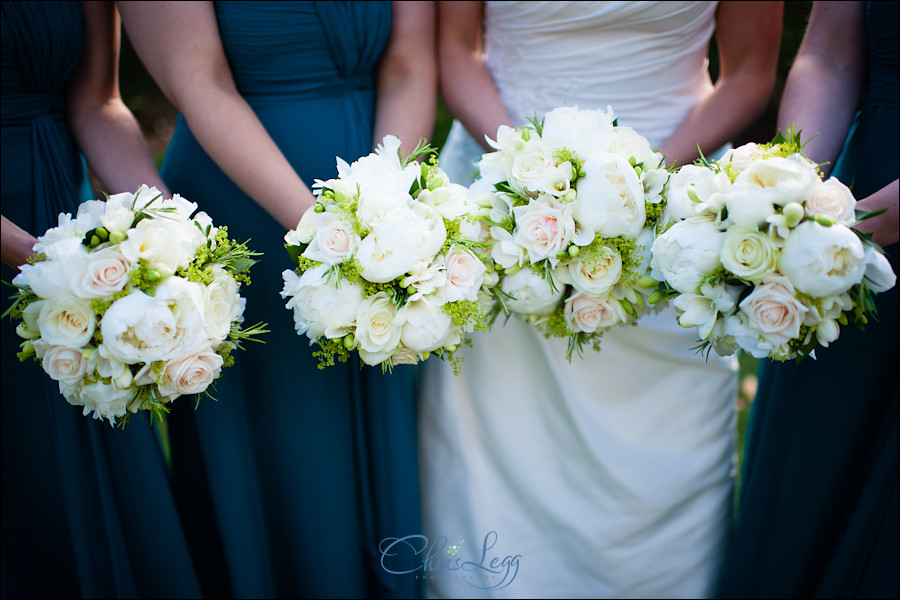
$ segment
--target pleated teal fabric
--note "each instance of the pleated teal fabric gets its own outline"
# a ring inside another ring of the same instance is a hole
[[[33,362],[20,363],[16,357],[19,341],[11,321],[2,321],[2,582],[2,597],[199,597],[200,590],[175,508],[168,473],[156,432],[146,419],[134,418],[125,430],[114,430],[106,423],[86,417],[59,394],[57,385]],[[36,236],[57,224],[59,212],[75,213],[80,202],[92,197],[83,161],[66,127],[64,89],[77,63],[84,43],[85,24],[80,2],[2,2],[2,181],[2,214]],[[2,280],[11,281],[16,272],[3,265]],[[3,293],[3,311],[9,306],[8,293]]]
[[[241,291],[247,296],[246,323],[268,322],[266,345],[248,344],[215,387],[216,402],[199,406],[176,406],[170,419],[173,453],[179,496],[191,530],[192,547],[207,592],[242,597],[417,597],[421,588],[414,575],[393,575],[381,567],[380,540],[421,533],[418,482],[413,367],[398,367],[390,375],[355,362],[319,369],[307,339],[296,334],[291,313],[284,308],[282,271],[294,268],[284,248],[285,229],[233,184],[196,142],[184,118],[180,117],[161,172],[170,189],[197,203],[233,236],[265,254],[250,272],[252,284]],[[390,35],[391,2],[216,2],[215,9],[224,48],[238,88],[301,178],[308,184],[336,176],[336,156],[351,161],[372,151],[375,108],[374,72]]]
[[[898,399],[898,291],[897,287],[875,297],[879,318],[864,330],[846,329],[831,347],[816,350],[817,360],[806,360],[797,365],[765,362],[761,365],[759,388],[748,430],[739,514],[734,537],[721,575],[719,597],[897,598],[900,575],[900,511]],[[861,108],[832,174],[852,187],[856,198],[864,198],[898,177],[898,4],[868,1],[866,11],[869,70]],[[898,244],[886,248],[895,274],[898,270]]]

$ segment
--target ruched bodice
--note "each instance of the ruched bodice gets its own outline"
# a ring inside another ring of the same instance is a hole
[[[614,108],[621,124],[633,127],[658,146],[701,96],[712,88],[707,68],[707,48],[714,28],[715,2],[562,2],[488,1],[485,9],[486,31],[485,56],[510,117],[515,124],[521,124],[536,111],[539,116],[555,107],[567,105],[593,106],[609,104]]]
[[[425,533],[432,541],[442,535],[458,546],[462,560],[478,561],[485,538],[493,531],[498,537],[489,557],[520,556],[517,574],[512,582],[478,571],[488,582],[469,581],[438,568],[426,584],[434,597],[703,597],[708,594],[730,525],[734,442],[734,404],[737,394],[736,360],[712,355],[708,361],[694,352],[696,332],[678,326],[672,308],[643,317],[636,326],[613,329],[604,334],[599,353],[591,349],[567,362],[567,339],[547,339],[521,319],[498,320],[489,333],[475,335],[473,347],[460,350],[466,361],[459,376],[438,362],[424,365],[420,428]],[[615,110],[620,125],[629,126],[659,145],[712,89],[707,69],[707,47],[714,25],[716,2],[487,2],[485,10],[485,59],[514,125],[558,106]],[[441,153],[441,165],[454,178],[471,172],[482,151],[457,121]]]
[[[226,54],[238,89],[252,105],[257,98],[273,101],[295,97],[326,97],[342,92],[372,89],[372,75],[387,41],[391,16],[389,4],[381,2],[247,2],[216,2],[216,14]],[[265,29],[265,36],[259,36],[261,24]]]

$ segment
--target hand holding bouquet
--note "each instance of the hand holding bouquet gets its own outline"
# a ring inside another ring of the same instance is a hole
[[[886,258],[871,240],[851,229],[858,221],[852,192],[834,177],[823,182],[815,165],[803,156],[797,134],[792,133],[765,145],[748,144],[731,151],[717,161],[683,167],[671,177],[665,232],[652,244],[654,276],[666,280],[668,296],[679,313],[679,324],[698,329],[701,350],[711,348],[724,357],[740,348],[757,358],[767,357],[779,361],[801,358],[812,353],[817,345],[827,346],[838,338],[842,326],[866,324],[874,309],[870,295],[893,287],[896,279]]]
[[[452,360],[454,352],[470,331],[485,328],[485,316],[479,301],[483,289],[493,282],[479,253],[481,230],[465,187],[451,183],[436,164],[415,162],[416,158],[430,151],[421,145],[410,157],[402,159],[399,138],[387,136],[377,151],[350,164],[338,158],[338,178],[316,182],[318,202],[305,213],[296,229],[285,235],[287,249],[299,267],[294,271],[285,271],[282,296],[288,299],[285,307],[292,309],[297,333],[319,345],[320,368],[348,359],[356,350],[364,363],[390,369],[392,365],[416,363],[435,353]]]
[[[228,240],[226,228],[215,228],[206,213],[194,213],[197,206],[177,195],[165,201],[157,188],[140,187],[135,194],[124,193],[80,204],[76,217],[61,213],[58,226],[48,230],[34,245],[40,259],[24,266],[12,282],[18,289],[16,302],[8,313],[21,321],[16,332],[25,339],[20,359],[36,358],[70,404],[83,407],[84,413],[115,424],[117,418],[146,409],[158,416],[167,411],[166,405],[182,395],[206,393],[226,365],[233,363],[232,351],[244,340],[264,331],[260,326],[242,329],[244,301],[239,295],[240,281],[249,281],[245,272],[255,261],[245,245]]]
[[[472,186],[472,192],[488,210],[493,260],[502,270],[497,295],[497,311],[516,313],[532,323],[547,336],[569,337],[568,358],[586,342],[597,348],[604,330],[617,324],[632,323],[650,307],[646,299],[660,283],[650,278],[650,246],[654,238],[656,224],[664,206],[663,195],[668,176],[661,154],[653,150],[647,140],[631,128],[617,125],[611,108],[606,111],[561,107],[548,112],[542,122],[519,128],[499,127],[496,140],[488,140],[497,151],[484,155],[479,163],[480,177]]]

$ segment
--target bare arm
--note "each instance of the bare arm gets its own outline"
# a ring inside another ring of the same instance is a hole
[[[429,139],[433,129],[436,105],[437,68],[435,54],[435,3],[418,1],[394,2],[393,13],[390,40],[379,65],[377,77],[377,104],[374,131],[376,145],[389,133],[400,138],[403,150],[408,154],[413,150],[421,138]]]
[[[32,249],[37,240],[35,237],[25,231],[4,216],[2,218],[2,230],[0,230],[0,239],[2,239],[0,246],[2,250],[2,262],[12,268],[17,268],[24,264],[33,253]]]
[[[861,96],[867,65],[864,2],[815,2],[806,33],[788,77],[780,108],[778,122],[783,130],[794,123],[803,132],[803,139],[808,140],[803,152],[811,159],[822,164],[822,169],[827,175],[841,150],[852,123]],[[898,242],[898,179],[859,202],[858,207],[862,210],[872,211],[886,209],[886,213],[860,223],[858,229],[872,234],[876,242],[883,246]]]
[[[492,77],[482,57],[483,47],[482,43],[484,10],[483,2],[440,1],[438,9],[438,56],[440,71],[440,85],[441,93],[451,112],[486,150],[493,150],[485,143],[484,134],[494,137],[500,125],[507,125],[511,122]]]
[[[94,172],[110,194],[126,191],[135,191],[142,183],[165,190],[137,121],[121,99],[118,81],[118,63],[120,40],[120,22],[114,3],[98,1],[83,2],[86,27],[85,44],[81,57],[67,88],[67,120],[77,144]]]
[[[783,130],[795,123],[802,132],[804,140],[810,140],[803,150],[810,159],[823,163],[823,172],[828,173],[841,149],[852,122],[861,93],[866,67],[864,19],[864,2],[816,2],[813,7],[807,30],[786,82],[778,118],[779,127]]]
[[[295,228],[304,211],[315,202],[314,197],[283,155],[249,106],[236,89],[219,35],[218,26],[211,2],[120,2],[119,6],[126,29],[133,46],[164,94],[184,116],[195,138],[221,169],[246,193],[287,229]]]
[[[660,148],[666,156],[666,162],[680,165],[689,163],[699,157],[697,146],[707,155],[721,147],[750,124],[766,106],[774,87],[782,27],[783,2],[739,2],[725,1],[718,6],[716,16],[716,37],[719,54],[720,73],[712,92],[697,104]]]

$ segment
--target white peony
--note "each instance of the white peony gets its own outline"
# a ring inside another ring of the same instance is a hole
[[[605,111],[597,109],[588,110],[575,107],[558,107],[544,115],[541,137],[546,144],[555,149],[568,148],[584,161],[592,153],[607,151],[612,143],[614,134],[613,124],[615,117],[611,106]]]
[[[295,327],[298,334],[306,334],[311,340],[323,336],[330,338],[341,337],[354,330],[357,312],[362,300],[363,289],[358,285],[339,280],[334,276],[329,277],[328,266],[322,265],[305,271],[299,278],[291,269],[283,271],[284,287],[281,293],[282,297],[287,298],[286,308],[293,311]]]
[[[666,280],[675,290],[684,293],[695,293],[703,278],[721,266],[720,253],[724,235],[712,220],[700,217],[693,217],[675,224],[655,240],[651,248],[652,256],[651,263],[652,277],[660,281]]]
[[[843,293],[862,280],[866,270],[866,262],[865,251],[860,240],[849,228],[839,225],[825,227],[813,221],[805,221],[793,230],[782,251],[779,263],[780,271],[789,278],[797,290],[814,297],[824,297],[837,295]]]
[[[418,353],[430,352],[443,347],[451,332],[452,326],[452,319],[444,312],[439,304],[426,297],[414,302],[408,302],[399,312],[404,323],[401,333],[400,341],[408,349]]]
[[[371,233],[361,241],[356,256],[362,269],[361,276],[372,283],[386,283],[409,272],[413,265],[423,260],[429,260],[439,252],[446,239],[446,231],[443,219],[435,209],[420,203],[414,202],[409,205],[397,208],[389,212],[381,222],[373,225]]]
[[[621,157],[611,154],[594,154],[582,165],[586,175],[577,182],[577,205],[575,211],[575,218],[580,227],[599,234],[604,237],[630,236],[635,237],[643,227],[646,216],[643,186],[633,167]]]

